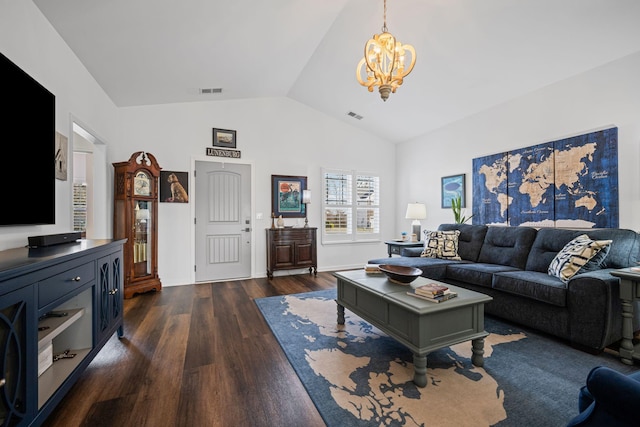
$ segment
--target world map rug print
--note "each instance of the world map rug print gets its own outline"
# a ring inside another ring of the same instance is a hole
[[[606,352],[596,355],[583,352],[557,340],[487,316],[485,320],[485,328],[489,334],[485,339],[483,368],[471,364],[471,342],[466,342],[429,353],[427,360],[427,387],[419,388],[413,382],[413,357],[411,351],[372,325],[345,309],[345,325],[337,325],[336,290],[332,289],[307,293],[255,299],[257,305],[328,427],[373,426],[515,426],[542,427],[563,426],[578,413],[578,393],[590,370],[597,365],[608,366],[623,372],[631,372],[639,368],[622,364],[616,356]]]

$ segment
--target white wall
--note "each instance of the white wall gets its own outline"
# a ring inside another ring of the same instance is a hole
[[[192,158],[205,157],[205,149],[211,145],[213,127],[238,130],[238,149],[242,151],[242,159],[255,165],[254,212],[263,212],[264,220],[254,222],[254,275],[266,275],[265,234],[262,230],[270,225],[271,200],[270,174],[307,175],[309,188],[316,190],[316,198],[309,207],[310,226],[319,226],[321,218],[320,198],[320,167],[366,170],[382,176],[382,205],[395,206],[395,146],[326,116],[288,99],[264,99],[227,102],[208,102],[119,109],[115,106],[31,1],[13,0],[0,0],[0,51],[56,95],[56,130],[67,137],[71,136],[73,119],[79,122],[105,144],[107,164],[95,166],[107,170],[106,182],[98,181],[105,187],[107,208],[100,214],[99,237],[111,237],[113,169],[111,163],[128,159],[133,152],[143,150],[154,154],[164,170],[190,171]],[[193,275],[191,212],[189,205],[160,203],[159,212],[159,274],[165,286],[191,283]],[[56,225],[0,228],[0,250],[26,245],[28,236],[72,231],[71,195],[73,182],[56,180]],[[327,270],[360,266],[368,259],[385,255],[386,249],[382,243],[375,244],[318,246],[319,270]],[[383,235],[392,235],[395,219],[393,210],[384,210],[381,220]]]
[[[211,143],[212,127],[237,130],[242,159],[254,164],[254,213],[263,213],[265,219],[254,222],[254,276],[264,276],[266,271],[264,229],[270,225],[270,174],[307,175],[309,187],[318,195],[321,188],[320,171],[322,167],[364,170],[382,175],[382,237],[387,239],[409,230],[411,221],[403,218],[407,202],[420,201],[427,204],[427,219],[422,221],[425,229],[453,220],[450,210],[440,209],[440,177],[464,172],[471,179],[471,160],[476,157],[583,133],[613,125],[619,127],[620,225],[625,228],[640,229],[640,218],[633,214],[640,209],[640,79],[640,54],[636,54],[498,106],[396,147],[376,137],[357,130],[286,98],[194,103],[117,109],[31,1],[0,0],[0,51],[17,64],[56,95],[56,131],[70,137],[72,116],[89,127],[106,146],[107,193],[111,198],[112,162],[127,160],[133,152],[142,150],[154,153],[164,170],[190,171],[193,158],[202,158]],[[165,285],[190,284],[193,276],[191,206],[161,203],[159,210],[159,274]],[[57,181],[57,222],[55,226],[10,227],[0,228],[0,249],[24,246],[29,235],[60,233],[71,230],[71,181]],[[384,256],[386,248],[380,244],[318,246],[319,269],[326,270],[361,266],[368,258]],[[319,196],[309,207],[311,226],[320,226],[321,212]],[[112,215],[105,210],[101,228],[110,234]],[[467,200],[471,200],[470,181],[467,186]],[[111,200],[105,200],[111,210]],[[0,208],[7,208],[6,200]]]
[[[467,181],[466,190],[467,206],[466,211],[470,215],[472,211],[471,185],[472,159],[478,157],[564,138],[614,126],[618,126],[620,221],[620,228],[640,229],[640,110],[640,52],[555,84],[449,125],[434,132],[398,146],[397,157],[397,170],[398,206],[405,205],[409,201],[424,201],[427,205],[427,219],[422,221],[423,228],[432,229],[445,222],[453,222],[452,210],[440,208],[440,178],[465,172]],[[408,231],[411,221],[402,219],[398,210],[396,228]],[[410,163],[414,167],[401,167]]]
[[[395,206],[395,146],[387,142],[342,123],[287,98],[270,98],[232,101],[217,101],[124,108],[120,110],[122,125],[122,140],[112,147],[110,161],[125,161],[136,151],[147,151],[155,156],[163,170],[192,172],[192,159],[205,160],[206,147],[212,147],[212,128],[233,129],[237,131],[237,149],[241,151],[241,161],[254,165],[254,207],[253,240],[254,254],[253,277],[266,277],[266,238],[264,229],[270,227],[271,199],[271,174],[307,176],[307,185],[314,193],[314,198],[309,206],[309,225],[319,227],[321,222],[321,167],[373,172],[381,176],[382,206]],[[192,284],[194,260],[190,252],[194,245],[192,233],[193,214],[190,206],[185,204],[159,203],[159,275],[164,285]],[[386,255],[384,244],[334,245],[323,246],[319,240],[318,251],[318,266],[320,271],[362,266],[369,259]],[[384,210],[381,220],[382,234],[388,237],[393,234],[395,219],[393,210]],[[263,213],[263,220],[255,220],[255,213]],[[210,160],[221,161],[226,159],[208,156]],[[287,219],[286,224],[293,224],[295,219]],[[190,197],[195,194],[190,187]]]
[[[0,0],[0,51],[50,91],[56,96],[56,131],[68,137],[71,135],[71,114],[87,123],[106,142],[113,141],[117,135],[117,109],[93,78],[36,7],[32,1],[16,0]],[[61,233],[72,231],[72,215],[71,210],[72,178],[65,181],[56,180],[56,224],[43,226],[0,227],[0,250],[27,245],[27,236]],[[0,209],[11,209],[10,200],[6,199],[0,204]],[[111,224],[105,224],[105,234],[110,234]],[[28,160],[20,159],[24,164],[28,168]],[[18,161],[6,157],[4,161]],[[111,221],[112,216],[108,213],[107,218]],[[67,176],[72,177],[72,169]]]

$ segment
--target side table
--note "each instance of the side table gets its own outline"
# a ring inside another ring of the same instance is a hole
[[[612,275],[620,278],[620,297],[622,305],[622,339],[619,351],[623,364],[633,365],[635,359],[640,359],[640,342],[634,346],[633,341],[633,333],[634,301],[640,300],[640,271],[633,268],[626,268],[611,272]]]
[[[393,254],[400,255],[403,248],[416,247],[420,247],[424,245],[424,242],[420,241],[416,242],[408,241],[391,240],[383,242],[387,245],[388,255],[391,258]]]

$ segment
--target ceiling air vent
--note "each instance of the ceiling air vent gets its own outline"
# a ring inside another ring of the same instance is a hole
[[[354,118],[358,120],[360,120],[364,117],[360,115],[353,112],[348,112],[347,115]]]
[[[202,88],[198,91],[200,91],[200,94],[211,94],[222,93],[222,88]]]

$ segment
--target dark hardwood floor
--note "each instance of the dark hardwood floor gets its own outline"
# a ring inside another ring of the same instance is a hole
[[[258,279],[168,287],[125,300],[124,337],[111,339],[45,423],[46,427],[95,426],[297,426],[325,426],[323,421],[254,302],[256,298],[334,288],[337,284],[331,273],[324,272],[315,276],[307,274]]]

